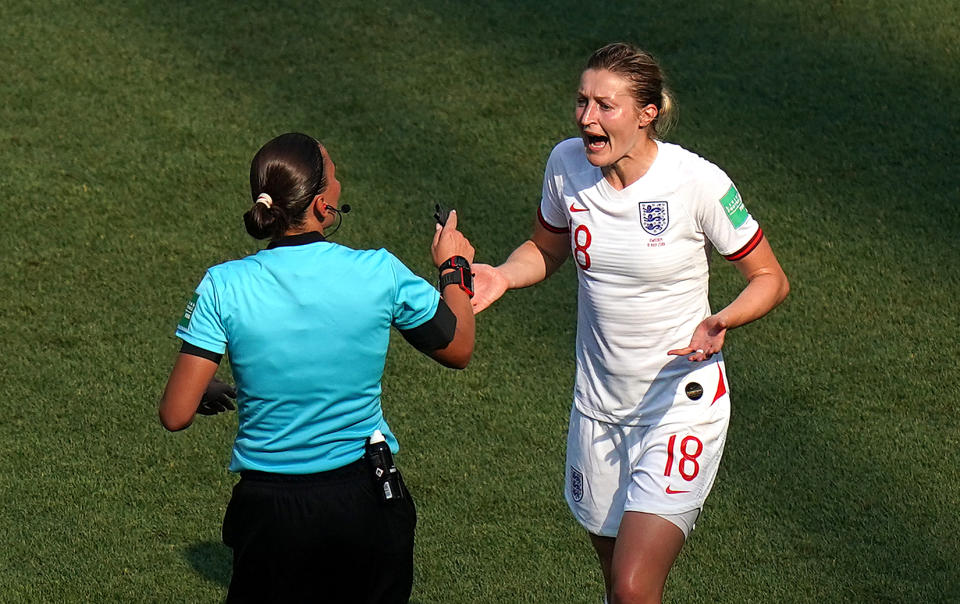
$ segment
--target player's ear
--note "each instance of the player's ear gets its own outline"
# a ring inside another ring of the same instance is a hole
[[[655,120],[659,112],[656,106],[651,103],[642,108],[639,113],[639,128],[644,128]]]

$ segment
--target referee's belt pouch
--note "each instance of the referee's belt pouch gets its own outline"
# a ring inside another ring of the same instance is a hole
[[[383,439],[373,443],[368,437],[364,456],[367,462],[376,489],[382,501],[389,503],[403,499],[404,497],[400,473],[394,464],[392,454],[387,444]]]

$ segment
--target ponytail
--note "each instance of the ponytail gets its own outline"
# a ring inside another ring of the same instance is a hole
[[[302,224],[306,213],[315,196],[326,190],[327,185],[322,148],[318,140],[304,134],[288,133],[272,139],[259,150],[251,162],[250,175],[251,194],[254,198],[253,206],[242,216],[247,232],[256,239],[277,239],[289,230]]]
[[[276,232],[282,233],[286,231],[285,213],[274,208],[272,198],[267,192],[260,192],[257,197],[252,208],[243,215],[245,227],[248,233],[256,239],[265,239],[270,237]]]
[[[675,126],[678,120],[678,108],[672,92],[664,85],[661,94],[661,101],[657,118],[654,120],[653,125],[656,138],[660,139]]]

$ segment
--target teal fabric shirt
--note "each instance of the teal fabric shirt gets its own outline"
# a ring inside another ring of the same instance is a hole
[[[386,250],[355,250],[324,240],[318,232],[284,238],[252,256],[214,266],[207,271],[176,330],[176,335],[190,344],[215,353],[228,353],[236,382],[239,426],[230,464],[231,471],[254,470],[290,474],[314,473],[341,467],[362,457],[366,438],[379,428],[395,453],[399,446],[381,410],[381,381],[392,325],[404,330],[415,328],[434,317],[440,297],[435,287],[419,277]]]

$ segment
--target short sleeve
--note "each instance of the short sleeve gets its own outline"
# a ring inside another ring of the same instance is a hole
[[[390,258],[396,284],[393,313],[393,325],[402,330],[408,330],[419,326],[432,318],[436,312],[440,298],[440,293],[434,286],[415,274],[401,262],[391,254]]]
[[[212,352],[221,354],[225,353],[227,340],[220,313],[219,296],[213,280],[208,272],[196,289],[187,306],[182,317],[177,325],[176,336],[190,344]]]
[[[697,217],[702,230],[719,253],[729,260],[738,260],[744,257],[758,245],[763,235],[759,225],[746,208],[736,187],[723,171],[712,165],[710,172],[698,195]]]
[[[570,231],[567,225],[567,216],[564,206],[562,193],[563,185],[563,178],[562,163],[558,145],[552,152],[547,162],[543,181],[541,201],[538,210],[538,219],[540,223],[546,230],[556,233],[562,233]]]

